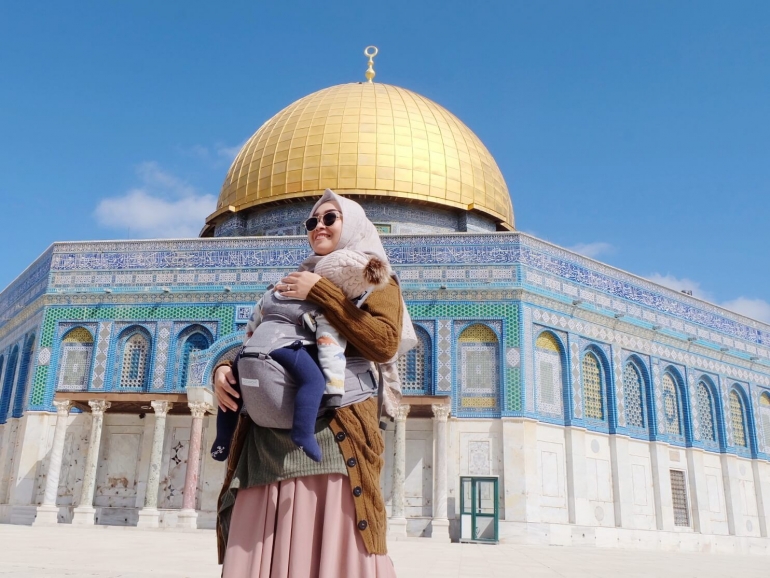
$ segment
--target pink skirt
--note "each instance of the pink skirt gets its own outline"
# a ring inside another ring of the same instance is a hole
[[[238,491],[231,519],[222,576],[226,578],[376,578],[396,578],[395,570],[388,555],[369,555],[355,525],[356,516],[348,476],[332,474],[297,478]]]

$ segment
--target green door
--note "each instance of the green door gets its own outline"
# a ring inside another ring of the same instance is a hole
[[[490,476],[485,477],[475,476],[461,477],[461,541],[498,543],[498,523],[499,519],[498,498],[498,478]]]

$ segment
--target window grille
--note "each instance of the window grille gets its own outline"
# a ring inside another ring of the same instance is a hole
[[[469,408],[482,409],[492,409],[497,407],[497,395],[499,384],[499,356],[497,336],[488,326],[477,324],[465,329],[458,338],[461,390],[461,406]]]
[[[672,498],[675,525],[686,527],[690,525],[685,478],[685,472],[678,470],[670,470]]]
[[[88,386],[89,373],[91,365],[91,358],[93,347],[93,338],[90,332],[83,327],[76,327],[67,333],[62,340],[60,350],[59,373],[57,383],[57,390],[64,391],[86,391]]]
[[[713,406],[711,394],[707,385],[703,382],[699,382],[697,389],[697,405],[700,424],[701,440],[715,442],[716,440],[713,412]]]
[[[584,355],[582,365],[582,371],[585,413],[586,418],[604,420],[605,416],[602,384],[601,367],[597,358],[593,353],[588,352]]]
[[[430,393],[430,361],[431,357],[430,344],[430,339],[427,333],[422,328],[415,326],[415,332],[418,339],[416,346],[398,359],[397,365],[403,393],[410,395],[418,395]]]
[[[139,333],[135,333],[125,342],[124,349],[120,385],[123,388],[141,389],[144,386],[148,369],[149,343],[147,339]]]
[[[0,396],[0,423],[5,423],[8,414],[18,363],[18,346],[14,346],[6,364],[2,392]]]
[[[12,408],[12,417],[22,417],[26,401],[28,386],[32,373],[31,369],[34,365],[33,357],[35,341],[35,337],[33,333],[27,338],[21,360],[18,382],[17,381],[16,392]]]
[[[666,373],[663,377],[662,382],[666,429],[667,433],[677,435],[681,435],[681,420],[679,402],[677,388],[673,378],[670,374]]]
[[[562,377],[562,363],[560,347],[554,336],[548,332],[543,332],[537,338],[535,344],[535,379],[538,391],[538,411],[554,415],[562,416],[562,402],[561,398],[563,386]]]
[[[762,427],[765,450],[766,453],[770,453],[770,394],[765,393],[760,396],[759,404],[760,414],[760,420]]]
[[[729,397],[731,418],[733,433],[733,440],[736,446],[747,447],[747,440],[745,424],[745,419],[743,405],[736,391],[732,390]]]
[[[624,368],[623,377],[623,388],[624,393],[626,421],[629,427],[645,428],[645,425],[642,386],[642,377],[637,367],[631,362],[627,362]]]
[[[186,386],[189,369],[189,359],[192,352],[204,350],[209,347],[208,339],[201,333],[193,333],[185,340],[182,352],[179,386],[183,388]]]

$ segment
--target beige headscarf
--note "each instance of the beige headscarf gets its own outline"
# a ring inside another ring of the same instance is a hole
[[[312,208],[310,216],[314,215],[320,205],[327,202],[335,204],[343,215],[341,236],[335,250],[346,249],[360,252],[377,257],[389,266],[387,256],[376,228],[366,216],[363,208],[356,202],[338,195],[327,188],[323,195]],[[416,346],[417,340],[412,321],[402,297],[402,305],[403,315],[401,339],[397,354],[390,361],[379,365],[384,384],[383,391],[383,408],[393,418],[401,398],[401,385],[395,361],[401,356]],[[299,271],[314,271],[316,263],[323,257],[313,254],[300,265]]]

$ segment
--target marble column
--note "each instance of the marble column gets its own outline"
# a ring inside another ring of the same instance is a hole
[[[33,525],[49,525],[58,523],[58,508],[56,504],[62,463],[63,452],[70,409],[72,404],[68,399],[63,401],[54,401],[57,415],[53,443],[49,460],[43,503],[37,509],[36,517]]]
[[[110,402],[103,400],[89,400],[88,404],[91,408],[92,422],[81,493],[79,504],[73,511],[72,525],[94,525],[95,510],[93,506],[94,493],[104,413],[111,406]]]
[[[188,448],[187,467],[183,495],[182,509],[179,513],[176,527],[193,529],[197,528],[197,519],[196,502],[200,464],[203,418],[206,413],[210,408],[205,402],[188,402],[192,417],[192,423]]]
[[[394,457],[393,472],[392,505],[391,516],[388,522],[388,536],[397,539],[407,537],[407,523],[405,515],[405,493],[404,489],[405,479],[405,447],[406,441],[405,428],[406,420],[411,407],[407,404],[400,404],[395,417]]]
[[[447,475],[447,420],[451,407],[447,404],[432,404],[434,428],[434,491],[433,500],[432,539],[447,542],[451,541],[449,533],[449,522],[447,515],[448,482]]]
[[[144,506],[139,512],[138,527],[148,527],[155,528],[159,526],[159,513],[157,507],[157,502],[160,477],[160,472],[165,434],[166,418],[168,412],[172,407],[172,403],[167,401],[152,401],[151,405],[155,414],[155,419],[148,477],[145,494]]]

